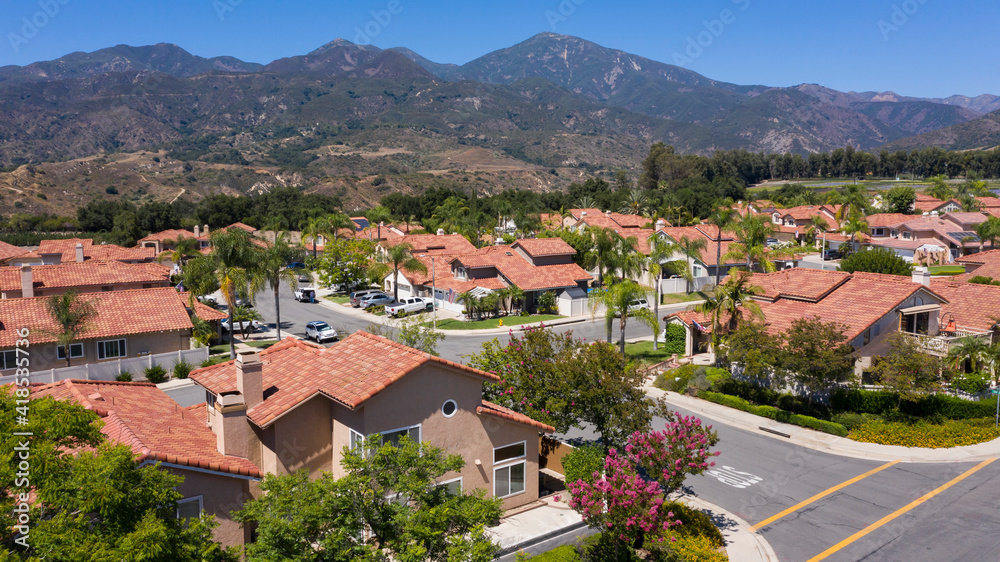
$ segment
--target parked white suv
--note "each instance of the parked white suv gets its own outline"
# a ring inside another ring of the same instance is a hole
[[[632,315],[637,311],[641,309],[649,309],[649,304],[646,298],[639,298],[637,299],[632,299],[629,304],[627,308],[627,315]],[[618,314],[616,312],[616,317]]]
[[[432,309],[432,304],[429,300],[422,297],[401,298],[397,303],[390,305],[386,305],[385,310],[386,314],[393,317],[396,317],[402,314],[409,315]]]
[[[313,340],[319,343],[330,340],[335,341],[339,338],[337,331],[331,327],[330,327],[328,323],[323,321],[312,321],[308,323],[307,322],[305,331],[307,339]]]
[[[294,297],[296,301],[303,302],[309,302],[316,298],[317,293],[317,289],[314,287],[302,287],[294,292]]]

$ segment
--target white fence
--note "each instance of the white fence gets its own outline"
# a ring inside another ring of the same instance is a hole
[[[184,361],[196,368],[209,357],[209,347],[200,348],[136,357],[83,365],[32,371],[29,376],[31,383],[52,383],[60,380],[71,379],[100,380],[114,380],[120,372],[127,371],[131,373],[134,381],[145,380],[143,370],[154,365],[161,365],[168,373],[176,363]],[[15,376],[0,377],[0,384],[6,384],[15,382]]]
[[[696,277],[689,285],[685,279],[681,278],[660,279],[661,290],[663,294],[667,294],[686,293],[690,285],[692,291],[699,291],[710,285],[714,284],[714,277],[704,277]]]

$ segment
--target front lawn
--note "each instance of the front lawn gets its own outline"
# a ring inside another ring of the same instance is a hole
[[[653,350],[653,341],[643,341],[634,343],[626,343],[625,350],[626,356],[638,362],[652,364],[658,363],[670,359],[672,354],[667,348],[661,340],[658,344],[658,350]],[[683,348],[679,354],[683,356]]]
[[[541,314],[523,317],[519,316],[514,316],[499,318],[494,318],[476,321],[463,321],[455,319],[442,319],[437,322],[438,329],[447,330],[467,330],[486,329],[502,327],[515,326],[532,323],[564,318],[564,316],[556,315],[547,315]],[[433,327],[433,321],[429,321],[421,324],[426,327]],[[499,325],[502,320],[503,326]]]
[[[323,298],[328,300],[337,304],[348,304],[350,301],[350,297],[347,295],[328,295]]]
[[[661,305],[676,304],[676,303],[697,301],[703,299],[696,293],[689,294],[681,293],[677,293],[675,294],[666,294],[662,295]]]
[[[930,266],[928,270],[932,276],[945,275],[960,275],[966,272],[964,266],[948,265],[939,265],[937,266]]]

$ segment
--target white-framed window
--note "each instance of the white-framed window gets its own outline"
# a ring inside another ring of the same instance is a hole
[[[873,228],[872,231],[872,235],[875,236],[884,236],[884,228]]]
[[[182,520],[192,518],[197,518],[201,516],[203,509],[203,496],[197,496],[195,497],[182,499],[177,502],[176,518]]]
[[[911,235],[910,232],[904,232],[906,231],[902,232],[902,237],[904,240],[908,240],[911,239]]]
[[[525,492],[526,458],[526,440],[495,448],[494,449],[494,496],[501,498]]]
[[[353,450],[362,446],[364,441],[364,437],[361,433],[349,428],[349,448]]]
[[[458,409],[457,404],[454,400],[448,399],[442,406],[442,414],[447,418],[451,418],[456,414]]]
[[[498,498],[504,498],[525,492],[525,472],[526,464],[524,460],[516,463],[502,467],[494,469],[494,496]]]
[[[892,229],[890,232],[890,236],[894,238],[898,238],[899,234],[899,231],[895,229]]]
[[[126,342],[123,337],[122,339],[108,340],[97,342],[98,359],[106,359],[123,357],[127,357]]]
[[[450,494],[455,495],[461,495],[463,491],[463,480],[462,476],[457,478],[437,483],[437,487],[441,488],[445,488]]]
[[[0,353],[0,369],[13,369],[17,368],[16,362],[17,360],[17,354],[16,350],[7,350]]]
[[[381,443],[383,444],[390,443],[395,446],[398,446],[400,439],[404,436],[408,436],[412,442],[421,442],[421,426],[418,424],[410,427],[402,428],[381,433]]]
[[[70,343],[70,359],[84,357],[84,347],[82,343]],[[66,356],[65,347],[60,344],[57,348],[57,358],[60,360],[65,360]]]

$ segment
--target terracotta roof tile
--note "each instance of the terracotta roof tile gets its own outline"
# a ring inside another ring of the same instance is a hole
[[[263,369],[263,385],[267,394],[265,400],[248,411],[248,418],[260,427],[267,427],[277,419],[309,398],[320,394],[354,409],[424,364],[436,363],[454,368],[487,381],[499,380],[496,376],[407,347],[382,337],[359,331],[327,349],[291,337],[260,353]],[[236,390],[236,370],[233,360],[219,365],[196,370],[190,374],[191,379],[215,394]]]
[[[82,239],[75,238],[59,240],[41,240],[37,252],[39,254],[62,254],[61,262],[76,262],[76,244],[79,243],[83,246],[84,260],[107,261],[111,260],[126,261],[151,261],[155,256],[155,250],[151,248],[126,248],[112,244],[106,244],[94,245],[92,239]]]
[[[477,407],[477,413],[481,415],[490,415],[519,423],[540,429],[547,433],[552,433],[556,430],[554,427],[535,420],[525,415],[485,400],[483,400],[482,405]]]
[[[460,234],[447,234],[443,235],[429,234],[411,234],[386,242],[390,246],[402,243],[409,243],[413,248],[412,253],[416,255],[421,253],[434,254],[452,254],[467,253],[476,251],[475,246]],[[387,229],[383,228],[383,233]]]
[[[560,255],[572,255],[576,254],[576,250],[571,246],[560,238],[555,237],[553,238],[544,238],[524,239],[518,240],[511,245],[512,248],[521,247],[529,256],[536,257]]]
[[[207,416],[204,403],[190,408],[182,408],[165,393],[151,383],[103,381],[65,380],[50,385],[33,385],[32,398],[50,396],[56,399],[73,401],[98,414],[105,421],[101,431],[111,440],[129,446],[138,457],[139,462],[147,460],[164,462],[257,478],[263,477],[262,471],[249,459],[218,453],[216,435],[206,426]]]
[[[148,333],[155,333],[191,329],[192,325],[186,306],[186,298],[170,287],[82,294],[79,298],[96,303],[98,313],[87,330],[83,332],[83,339],[103,338]],[[17,329],[25,327],[30,328],[32,344],[47,343],[56,340],[51,333],[56,331],[57,326],[46,308],[47,297],[0,299],[0,348],[13,346],[18,337],[16,333]]]
[[[865,222],[868,224],[869,228],[874,228],[878,227],[885,228],[891,228],[896,227],[917,217],[910,215],[898,213],[880,213],[869,215],[864,218]]]
[[[976,200],[981,204],[983,209],[994,208],[1000,208],[1000,198],[996,197],[976,197]]]
[[[1000,286],[984,285],[957,281],[952,278],[946,278],[938,279],[932,278],[931,287],[934,291],[947,299],[948,303],[942,305],[941,312],[941,320],[950,313],[954,319],[958,328],[972,331],[983,332],[991,331],[997,324],[997,315],[1000,310]]]
[[[29,253],[29,250],[0,241],[0,263],[10,259],[11,258],[23,255]]]
[[[74,261],[53,265],[37,265],[31,267],[33,286],[37,289],[72,288],[77,287],[81,288],[108,285],[148,283],[164,286],[170,283],[170,269],[159,264],[151,263],[127,263],[115,261],[87,261],[80,263]],[[21,267],[0,267],[0,291],[20,291],[22,272]]]
[[[196,238],[193,232],[191,231],[179,229],[169,229],[163,231],[151,234],[138,240],[140,244],[145,241],[158,241],[163,242],[168,240],[175,241],[175,242],[183,238]]]

